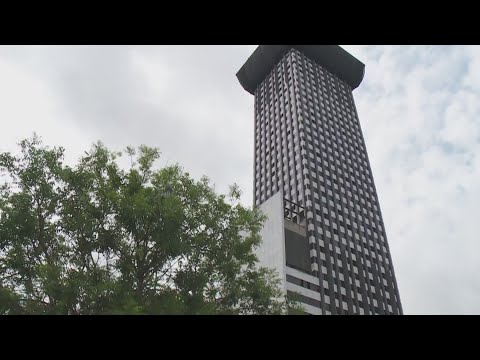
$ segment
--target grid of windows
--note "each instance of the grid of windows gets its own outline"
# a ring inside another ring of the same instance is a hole
[[[365,145],[351,89],[347,83],[295,49],[290,49],[274,67],[255,91],[255,146],[254,197],[256,205],[260,205],[277,192],[282,190],[284,198],[305,207],[307,232],[312,252],[312,274],[319,277],[321,286],[316,289],[321,295],[320,307],[324,313],[341,314],[401,314],[402,310],[377,196]]]

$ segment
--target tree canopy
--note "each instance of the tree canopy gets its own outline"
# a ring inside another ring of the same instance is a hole
[[[278,276],[270,270],[259,266],[254,250],[261,242],[259,232],[266,217],[257,209],[244,207],[239,203],[240,189],[232,185],[228,195],[217,195],[206,176],[196,181],[178,165],[155,168],[154,163],[161,156],[158,149],[145,146],[127,147],[124,153],[132,159],[129,169],[120,168],[118,160],[122,153],[109,150],[100,142],[95,144],[72,166],[64,165],[64,148],[45,146],[39,137],[35,135],[20,142],[20,154],[0,153],[0,178],[5,179],[0,188],[0,314],[285,314],[288,305],[278,288]]]

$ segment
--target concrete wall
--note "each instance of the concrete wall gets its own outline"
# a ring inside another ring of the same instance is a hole
[[[286,294],[286,269],[285,246],[285,230],[283,208],[283,200],[281,191],[279,191],[265,202],[259,206],[263,213],[268,217],[261,232],[262,239],[262,243],[258,249],[257,247],[256,254],[260,261],[261,266],[267,267],[276,271],[282,282],[281,287],[282,291]]]

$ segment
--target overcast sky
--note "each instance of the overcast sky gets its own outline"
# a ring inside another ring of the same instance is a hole
[[[252,202],[253,170],[253,97],[242,89],[234,75],[257,46],[34,46],[22,47],[0,46],[0,152],[17,150],[17,142],[37,132],[47,144],[65,146],[70,164],[97,139],[114,149],[121,150],[127,145],[145,144],[159,147],[163,154],[161,164],[178,162],[197,179],[204,174],[210,178],[218,191],[225,192],[229,184],[238,183],[244,192],[243,203],[250,206]],[[405,314],[480,314],[480,46],[342,46],[366,65],[365,79],[354,94],[381,206]]]

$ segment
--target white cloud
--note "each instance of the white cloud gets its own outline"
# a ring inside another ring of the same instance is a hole
[[[477,215],[479,211],[480,192],[477,184],[480,176],[476,154],[479,150],[480,110],[476,94],[464,82],[467,67],[472,68],[472,50],[461,47],[386,47],[383,52],[363,50],[367,69],[365,81],[354,94],[364,132],[383,213],[401,296],[406,313],[480,313],[480,263],[473,254],[479,254]]]

